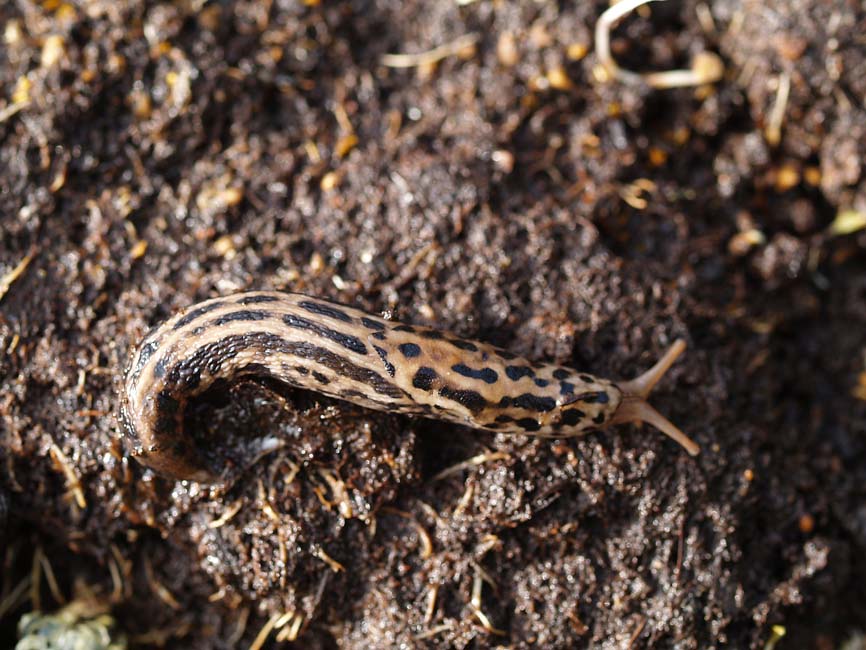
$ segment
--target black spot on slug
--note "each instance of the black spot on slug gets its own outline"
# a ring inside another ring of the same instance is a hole
[[[366,317],[362,317],[361,322],[366,328],[373,330],[381,331],[385,329],[385,325],[383,323],[370,319]]]
[[[309,370],[304,366],[298,365],[299,366],[295,366],[295,369],[300,375],[305,376],[309,374]]]
[[[569,377],[571,373],[565,369],[559,368],[553,372],[553,377],[559,380],[563,380]]]
[[[330,379],[325,375],[314,370],[312,373],[313,378],[317,380],[320,384],[326,385],[330,383]]]
[[[453,389],[446,386],[438,390],[441,396],[459,403],[467,408],[473,413],[477,413],[484,409],[487,405],[487,401],[476,391],[470,390],[463,390]]]
[[[440,340],[444,338],[443,333],[436,330],[423,330],[418,334],[423,338],[433,340]]]
[[[421,352],[420,348],[417,344],[411,343],[403,343],[398,346],[398,348],[403,355],[408,358],[414,358],[419,356]]]
[[[456,364],[452,366],[452,370],[463,376],[475,379],[479,379],[489,384],[495,383],[498,379],[498,374],[491,368],[474,369],[469,367],[464,364]]]
[[[244,305],[255,304],[279,301],[281,297],[270,295],[259,295],[255,296],[251,296],[243,298],[238,300],[238,304]]]
[[[413,386],[416,388],[429,391],[432,387],[433,382],[438,378],[438,374],[430,367],[423,366],[418,369],[413,378]]]
[[[515,421],[515,425],[516,424],[525,430],[531,432],[540,430],[540,425],[538,421],[532,418],[523,418]]]
[[[556,408],[556,401],[550,397],[540,397],[529,393],[525,393],[513,398],[512,402],[516,406],[528,410],[543,412],[548,412]]]
[[[384,332],[375,332],[369,336],[373,338],[379,340],[385,340],[386,336]]]
[[[510,352],[506,350],[497,348],[496,352],[502,359],[509,360],[517,359],[517,355]]]
[[[495,419],[496,422],[503,423],[507,423],[515,421],[513,420],[515,419],[511,416],[507,415],[502,414],[504,415],[498,415]]]
[[[560,394],[564,395],[569,394],[574,394],[575,385],[569,382],[561,381],[560,384]]]
[[[230,322],[241,321],[259,321],[264,320],[272,315],[268,312],[256,310],[238,310],[218,317],[211,322],[209,326],[220,326]]]
[[[453,339],[448,341],[453,345],[459,349],[473,352],[478,350],[478,347],[473,343],[469,341],[463,340]]]
[[[561,422],[566,425],[571,426],[579,424],[586,416],[584,412],[578,409],[568,409],[563,411],[561,418]]]
[[[393,331],[398,332],[404,332],[413,333],[415,332],[415,328],[409,325],[398,325],[393,328]]]
[[[387,357],[387,353],[384,349],[377,346],[373,346],[383,363],[387,371],[391,377],[395,377],[395,367],[388,361]]]
[[[304,318],[290,314],[283,315],[283,322],[290,327],[306,330],[333,341],[354,352],[359,354],[366,355],[367,351],[365,344],[355,337],[324,326]]]
[[[605,414],[602,412],[595,416],[592,420],[594,423],[600,425],[604,423],[605,419]]]
[[[535,375],[535,371],[531,368],[527,366],[521,366],[509,365],[504,369],[508,378],[514,381],[517,381],[524,377],[532,377]]]
[[[215,301],[192,310],[183,316],[173,325],[172,330],[177,330],[187,325],[203,315],[219,308],[225,304],[221,301]]]
[[[535,385],[541,388],[547,387],[549,385],[549,381],[545,379],[537,378],[535,378],[534,381]]]
[[[585,383],[593,383],[597,380],[596,379],[590,375],[586,374],[583,374],[579,375],[580,380]]]
[[[340,309],[332,305],[325,304],[311,301],[301,301],[297,305],[307,311],[316,314],[332,318],[348,323],[352,322],[353,318]]]

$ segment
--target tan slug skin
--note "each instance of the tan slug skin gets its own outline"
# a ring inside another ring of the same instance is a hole
[[[389,321],[353,308],[300,294],[250,291],[195,304],[152,330],[132,353],[123,381],[119,420],[138,461],[169,477],[207,482],[219,480],[204,464],[182,426],[186,403],[218,380],[248,375],[267,377],[376,410],[440,419],[491,432],[569,437],[622,422],[647,421],[678,441],[694,456],[699,447],[645,402],[645,397],[685,347],[679,340],[651,370],[635,380],[618,383],[556,365],[531,362],[484,343],[466,340],[432,329]]]

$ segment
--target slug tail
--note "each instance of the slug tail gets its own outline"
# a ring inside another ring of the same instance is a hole
[[[676,426],[651,406],[646,400],[655,386],[686,348],[685,342],[680,339],[675,342],[655,365],[647,371],[634,379],[616,383],[623,392],[623,399],[612,419],[611,424],[638,422],[646,422],[680,444],[690,455],[695,456],[700,452],[700,447]]]

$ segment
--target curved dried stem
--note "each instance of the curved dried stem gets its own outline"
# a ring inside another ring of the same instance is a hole
[[[716,82],[724,75],[724,64],[718,56],[711,52],[701,52],[694,58],[690,69],[680,69],[657,72],[639,73],[620,67],[613,58],[610,49],[610,33],[613,27],[629,13],[639,7],[655,0],[621,0],[606,10],[597,21],[595,29],[595,47],[598,60],[611,78],[626,84],[633,85],[644,83],[654,88],[661,89],[694,86]]]

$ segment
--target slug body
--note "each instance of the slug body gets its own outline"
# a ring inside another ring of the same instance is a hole
[[[349,307],[300,294],[247,292],[197,303],[151,331],[133,352],[123,382],[119,420],[138,460],[159,472],[177,478],[208,482],[216,480],[182,429],[186,403],[218,380],[248,375],[267,377],[377,410],[440,419],[487,431],[558,437],[573,436],[621,422],[647,421],[677,440],[694,456],[699,448],[643,399],[686,346],[679,340],[652,369],[634,381],[618,383],[556,365],[530,362],[487,344],[467,340],[429,328],[399,324]]]

